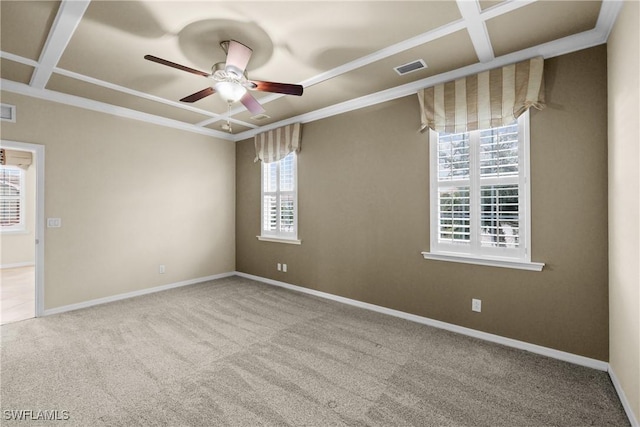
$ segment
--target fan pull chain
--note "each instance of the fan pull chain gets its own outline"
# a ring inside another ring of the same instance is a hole
[[[230,133],[232,133],[232,128],[230,122],[231,103],[232,102],[228,102],[228,107],[227,118],[226,125],[225,123],[222,127],[223,130],[227,130]]]

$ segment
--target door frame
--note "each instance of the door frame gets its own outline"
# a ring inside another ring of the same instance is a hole
[[[32,152],[35,158],[36,174],[36,192],[35,233],[35,317],[39,317],[43,315],[44,311],[44,264],[45,212],[44,208],[45,196],[45,145],[29,143],[1,139],[0,144],[1,148],[6,148]]]

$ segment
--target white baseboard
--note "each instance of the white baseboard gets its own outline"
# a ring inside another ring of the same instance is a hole
[[[35,262],[23,262],[19,263],[5,264],[0,265],[0,269],[20,268],[23,267],[35,266]]]
[[[180,287],[208,281],[232,276],[236,274],[234,271],[225,273],[188,280],[160,286],[111,296],[102,298],[95,299],[79,303],[62,306],[44,310],[43,315],[44,316],[52,315],[102,304],[130,298]]]
[[[640,427],[640,424],[630,405],[625,393],[612,367],[609,365],[608,372],[615,389],[620,399],[622,405],[624,409],[632,427]]]
[[[253,275],[236,271],[236,275],[269,284],[339,302],[393,316],[457,333],[519,349],[602,371],[608,371],[609,364],[606,362],[562,351],[488,333],[448,323],[408,313],[335,295]]]

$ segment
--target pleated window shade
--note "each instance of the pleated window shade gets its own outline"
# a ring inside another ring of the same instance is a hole
[[[542,56],[437,85],[418,91],[421,119],[421,132],[429,128],[439,132],[454,133],[505,126],[512,123],[530,107],[540,109],[544,108],[544,85],[543,72],[544,62]]]
[[[255,142],[256,156],[254,161],[260,160],[265,163],[269,163],[276,162],[283,159],[290,153],[295,151],[296,153],[300,151],[300,138],[301,134],[300,129],[300,123],[293,124],[270,130],[259,134],[255,136]]]

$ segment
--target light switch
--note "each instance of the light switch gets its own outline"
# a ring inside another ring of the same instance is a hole
[[[47,227],[50,228],[57,228],[61,227],[61,219],[59,218],[47,218]]]

